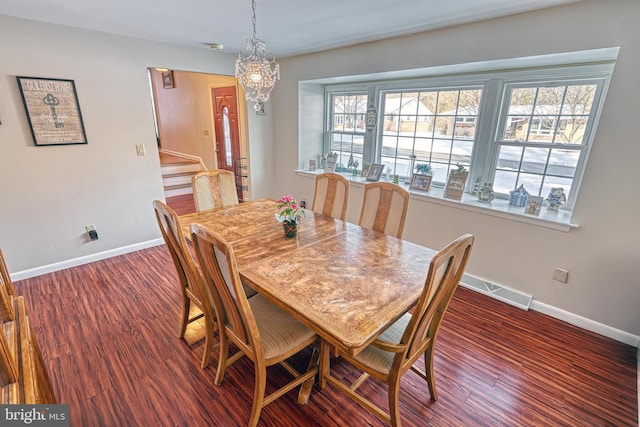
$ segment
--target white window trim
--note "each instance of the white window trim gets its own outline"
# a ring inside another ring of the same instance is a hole
[[[604,79],[600,97],[605,98],[618,54],[619,47],[608,48],[499,60],[379,73],[366,75],[338,77],[301,82],[301,87],[308,85],[312,87],[325,86],[325,100],[328,84],[331,91],[357,91],[368,90],[371,104],[372,97],[377,103],[376,108],[380,108],[381,91],[398,89],[402,90],[421,89],[432,87],[484,85],[485,90],[494,90],[497,84],[503,93],[504,85],[539,80],[588,79]],[[443,189],[433,186],[429,193],[410,191],[413,198],[513,220],[565,231],[579,227],[571,222],[572,211],[565,208],[557,212],[549,212],[544,208],[538,218],[518,212],[519,208],[509,207],[506,200],[497,198],[489,204],[482,203],[466,192],[460,202],[442,198],[439,194]],[[483,141],[491,146],[481,157],[473,153],[471,161],[471,170],[479,171],[478,163],[495,165],[498,144],[494,141],[502,120],[481,120],[486,111],[495,116],[499,113],[502,100],[483,96],[482,104],[476,132],[476,141]],[[573,201],[577,198],[589,152],[595,135],[593,131],[589,135],[582,165],[576,172],[574,179],[576,183]],[[605,102],[599,102],[593,114],[593,129],[596,129]],[[373,132],[366,132],[365,145],[374,133],[379,134],[379,130],[375,128]],[[299,130],[302,147],[306,143],[302,126]],[[475,174],[469,177],[469,183],[475,182],[476,178],[484,178]],[[365,150],[365,157],[377,155],[371,150]],[[348,176],[357,186],[361,179]],[[305,174],[314,172],[298,170],[296,172]],[[442,75],[455,75],[455,79],[448,77]],[[323,145],[327,142],[325,137]]]

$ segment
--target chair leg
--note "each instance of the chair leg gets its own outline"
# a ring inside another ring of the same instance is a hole
[[[218,386],[222,383],[227,365],[228,354],[229,348],[229,343],[228,339],[221,329],[220,334],[219,353],[218,364],[214,384]]]
[[[431,398],[431,400],[436,401],[437,397],[435,379],[433,367],[434,357],[433,345],[430,345],[425,351],[424,358],[425,356],[425,372],[427,379],[428,386]]]
[[[179,336],[179,338],[184,338],[185,333],[189,322],[190,306],[191,301],[186,294],[183,293],[183,308],[182,313],[181,328]]]
[[[214,335],[215,329],[214,327],[215,323],[211,316],[205,316],[205,340],[204,351],[202,359],[201,364],[202,369],[206,369],[210,363],[211,355],[214,345]]]
[[[263,366],[261,367],[257,365],[259,364],[254,362],[255,366],[255,384],[253,404],[251,413],[250,418],[248,423],[249,427],[253,427],[257,426],[263,405],[266,386],[266,367]]]
[[[393,427],[400,427],[401,423],[400,415],[399,400],[399,384],[400,378],[396,378],[391,380],[388,387],[388,399],[390,420]]]

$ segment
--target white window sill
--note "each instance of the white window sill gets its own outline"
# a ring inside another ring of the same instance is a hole
[[[443,198],[444,189],[431,186],[429,193],[410,189],[407,185],[399,184],[410,193],[412,199],[438,204],[477,213],[556,230],[566,232],[579,227],[579,225],[571,223],[571,211],[562,209],[558,211],[551,211],[543,207],[538,217],[524,213],[524,207],[509,206],[507,199],[495,199],[490,202],[479,202],[476,197],[465,192],[461,201]],[[364,186],[367,182],[364,177],[343,174],[354,186]],[[304,170],[294,170],[300,175],[314,176],[323,173],[323,170],[312,171]]]

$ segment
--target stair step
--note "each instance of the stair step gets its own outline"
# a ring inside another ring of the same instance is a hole
[[[194,175],[198,172],[191,171],[187,171],[185,172],[180,172],[174,173],[162,174],[163,178],[175,178],[188,176],[190,177]]]
[[[163,175],[179,174],[184,173],[192,173],[194,174],[202,170],[200,163],[196,163],[190,162],[192,163],[181,163],[162,165],[161,169]]]
[[[183,195],[192,194],[192,190],[190,186],[188,187],[184,187],[169,189],[165,188],[165,197],[170,197]]]

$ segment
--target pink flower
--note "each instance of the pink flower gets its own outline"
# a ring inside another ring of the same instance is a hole
[[[298,203],[292,196],[288,195],[280,198],[277,203],[276,208],[276,219],[280,222],[289,222],[300,223],[301,218],[305,216],[305,212]]]

